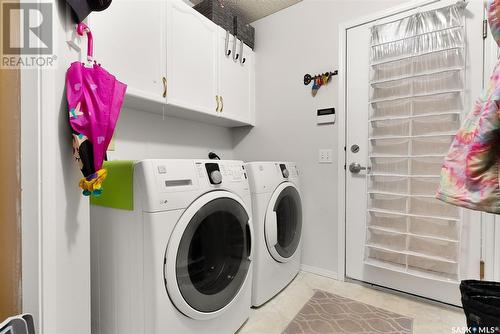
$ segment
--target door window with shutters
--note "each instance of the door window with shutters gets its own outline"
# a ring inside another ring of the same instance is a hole
[[[429,275],[458,281],[459,276],[460,216],[460,209],[446,204],[434,198],[439,182],[442,161],[459,127],[463,106],[465,82],[465,30],[463,6],[451,5],[440,9],[419,13],[391,22],[375,26],[371,29],[370,68],[369,139],[371,170],[368,180],[368,203],[366,250],[366,264],[373,264],[420,275]]]
[[[442,163],[464,115],[481,92],[483,71],[482,66],[482,35],[483,5],[478,2],[471,2],[465,7],[453,0],[442,0],[419,6],[410,5],[396,14],[383,15],[346,29],[346,209],[346,277],[457,305],[461,304],[458,283],[463,279],[478,277],[480,257],[480,225],[474,212],[458,208],[435,199]]]

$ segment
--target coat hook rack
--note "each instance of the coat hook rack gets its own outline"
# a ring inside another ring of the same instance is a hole
[[[338,75],[338,70],[336,70],[332,72],[327,72],[323,74],[319,74],[314,76],[312,76],[309,74],[305,74],[304,77],[304,85],[308,85],[314,80],[324,75],[329,77],[333,76]]]

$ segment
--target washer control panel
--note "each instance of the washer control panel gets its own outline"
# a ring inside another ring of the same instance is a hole
[[[209,182],[212,184],[217,185],[221,184],[223,179],[218,163],[205,163],[205,168],[208,175]]]
[[[134,180],[140,185],[143,209],[147,212],[153,212],[186,208],[192,199],[197,197],[202,193],[216,189],[230,190],[246,200],[250,197],[247,175],[242,161],[232,160],[207,160],[169,159],[148,159],[138,161],[134,168]]]
[[[221,172],[223,176],[228,178],[233,182],[240,182],[247,179],[247,176],[243,165],[241,164],[228,164],[226,165],[220,165]]]

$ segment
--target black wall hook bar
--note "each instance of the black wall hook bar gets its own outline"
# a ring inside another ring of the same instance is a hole
[[[332,72],[326,72],[326,73],[313,76],[312,76],[309,74],[305,74],[304,77],[304,85],[308,85],[314,80],[324,75],[329,77],[333,76],[338,75],[338,70],[336,70]]]

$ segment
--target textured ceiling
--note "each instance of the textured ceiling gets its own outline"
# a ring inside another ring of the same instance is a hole
[[[250,23],[288,7],[303,0],[221,0],[223,3],[233,9],[236,15],[243,17],[246,21]],[[201,2],[203,0],[190,0],[195,5]]]

